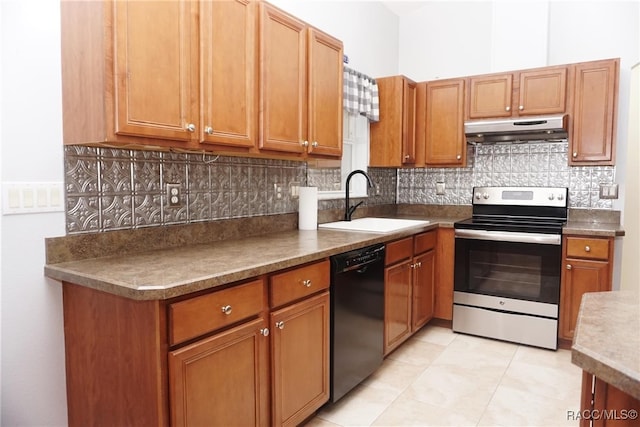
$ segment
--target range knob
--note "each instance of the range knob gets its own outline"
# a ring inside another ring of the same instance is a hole
[[[489,194],[485,192],[484,194],[483,192],[483,198],[486,199],[484,200],[489,199]]]
[[[555,198],[553,194],[549,194],[548,199],[550,200],[554,200],[554,198]]]
[[[564,199],[564,198],[563,194],[558,194],[557,199],[558,200],[560,201]]]
[[[476,200],[480,200],[481,196],[481,195],[479,192],[475,194],[475,198]]]

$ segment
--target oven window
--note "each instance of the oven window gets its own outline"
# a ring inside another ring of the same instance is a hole
[[[559,303],[561,253],[561,245],[545,245],[525,243],[499,242],[456,238],[455,278],[455,290],[465,292],[555,304]]]

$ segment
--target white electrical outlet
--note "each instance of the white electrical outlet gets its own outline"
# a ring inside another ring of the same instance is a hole
[[[276,199],[282,199],[283,197],[283,185],[279,183],[274,183],[274,189],[276,197]]]
[[[600,184],[599,193],[599,198],[602,199],[617,199],[618,197],[618,185],[614,183],[615,184]]]
[[[169,207],[181,207],[181,191],[180,184],[176,183],[166,183],[167,193],[167,203]]]
[[[444,195],[445,193],[445,183],[443,182],[436,182],[436,195]]]

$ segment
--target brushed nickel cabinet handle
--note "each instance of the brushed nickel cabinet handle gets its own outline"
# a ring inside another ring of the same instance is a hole
[[[195,124],[191,123],[189,123],[188,125],[187,123],[186,130],[188,130],[189,132],[193,132],[197,129],[196,128]]]
[[[510,106],[506,106],[505,109],[505,111],[509,112],[511,109],[511,107]]]
[[[222,311],[225,315],[230,315],[232,312],[232,307],[230,305],[226,305],[226,306],[221,307]]]
[[[590,246],[586,245],[588,246],[585,246],[585,250],[586,252],[590,252],[591,250]]]
[[[268,328],[263,328],[261,329],[260,330],[260,334],[264,336],[268,336],[270,332]]]
[[[571,264],[567,264],[566,268],[567,270],[571,270],[572,268]]]
[[[212,127],[210,126],[206,126],[204,132],[208,135],[213,135],[214,131]]]
[[[282,330],[284,327],[284,323],[283,321],[279,321],[275,323],[275,325],[278,329]]]

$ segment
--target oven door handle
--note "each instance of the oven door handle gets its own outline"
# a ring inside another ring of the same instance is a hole
[[[526,233],[520,232],[492,231],[482,230],[455,229],[455,237],[460,238],[506,242],[525,243],[555,245],[561,245],[561,235],[555,234]]]

